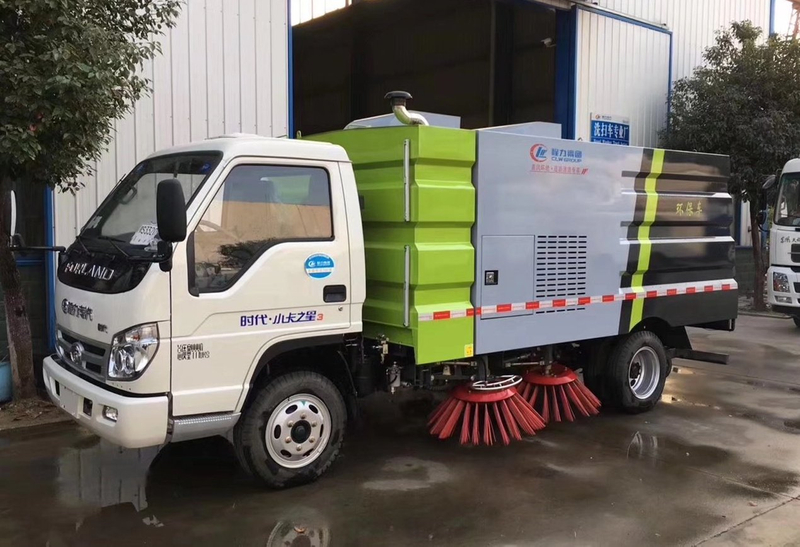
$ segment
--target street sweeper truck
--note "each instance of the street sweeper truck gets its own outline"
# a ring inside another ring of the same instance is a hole
[[[672,357],[692,355],[686,326],[732,331],[737,311],[727,157],[562,140],[557,126],[536,123],[474,130],[459,129],[449,116],[424,115],[406,110],[407,92],[389,93],[394,115],[356,121],[343,130],[294,140],[232,135],[158,152],[135,166],[98,208],[60,260],[57,276],[57,352],[44,361],[44,378],[52,400],[90,430],[120,446],[140,447],[216,435],[229,437],[242,468],[272,488],[307,483],[322,474],[336,458],[357,399],[374,391],[453,387],[430,421],[431,434],[475,444],[505,444],[542,429],[547,423],[596,414],[601,404],[630,412],[648,411],[659,401]]]

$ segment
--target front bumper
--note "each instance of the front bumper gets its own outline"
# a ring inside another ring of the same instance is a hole
[[[775,266],[770,266],[767,273],[768,301],[770,305],[773,309],[782,308],[793,308],[800,314],[800,273],[795,273],[791,267]],[[780,273],[786,275],[788,279],[789,292],[775,292],[773,285],[773,273]]]
[[[139,448],[160,445],[166,442],[167,436],[169,406],[167,396],[128,396],[115,393],[89,382],[70,372],[59,364],[58,359],[56,355],[45,358],[43,365],[44,379],[48,393],[53,402],[69,414],[79,423],[101,437],[115,444],[128,448]],[[117,408],[117,421],[111,421],[103,416],[105,406]]]

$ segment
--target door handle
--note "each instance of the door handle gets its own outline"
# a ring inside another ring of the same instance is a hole
[[[345,285],[329,285],[324,287],[323,292],[323,298],[324,302],[329,303],[333,303],[344,302],[347,298],[347,290]]]

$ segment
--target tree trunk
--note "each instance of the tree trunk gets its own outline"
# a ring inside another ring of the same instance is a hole
[[[754,296],[753,301],[754,309],[758,311],[763,311],[767,308],[764,300],[765,284],[765,269],[763,259],[761,239],[761,228],[758,224],[756,218],[759,211],[759,204],[755,199],[749,202],[752,244],[754,263]]]
[[[26,300],[22,287],[14,255],[10,248],[9,224],[11,179],[5,178],[0,182],[0,286],[3,292],[7,324],[8,344],[12,375],[14,401],[36,396],[36,389],[33,362],[31,333]]]

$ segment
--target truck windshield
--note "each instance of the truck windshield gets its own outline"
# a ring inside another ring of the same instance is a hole
[[[157,240],[156,217],[156,189],[159,182],[166,179],[177,179],[181,182],[187,206],[200,187],[214,170],[221,159],[222,154],[217,152],[199,152],[188,154],[178,154],[146,159],[135,167],[114,189],[82,229],[81,236],[86,239],[103,239],[126,244],[136,247],[150,247]]]
[[[779,225],[792,226],[800,226],[800,172],[797,173],[786,173],[781,178],[780,191],[775,212],[775,223]]]

